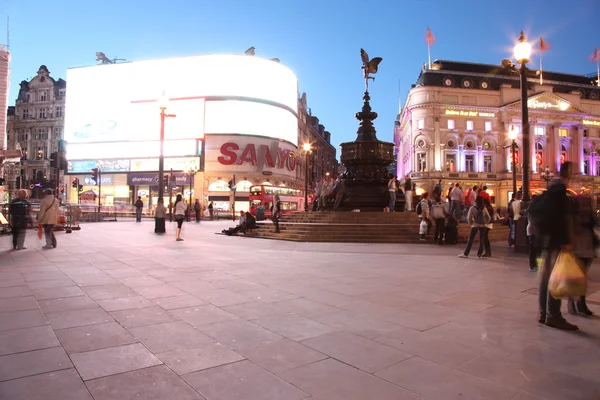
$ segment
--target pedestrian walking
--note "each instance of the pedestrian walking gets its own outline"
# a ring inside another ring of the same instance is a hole
[[[27,225],[30,220],[30,216],[31,206],[27,199],[28,197],[28,191],[24,189],[19,189],[16,194],[16,198],[10,203],[10,223],[13,241],[13,250],[23,250],[27,248],[24,245]]]
[[[433,193],[439,193],[441,196],[442,192],[442,180],[440,179],[437,184],[436,184],[434,188]]]
[[[518,224],[521,217],[521,206],[522,192],[517,192],[514,200],[511,205],[512,214],[513,218],[513,222],[511,231],[512,235],[512,242],[514,246],[516,243]]]
[[[141,196],[138,196],[138,198],[136,202],[135,201],[136,213],[136,222],[141,222],[143,206],[144,206],[142,199],[141,201]]]
[[[395,210],[395,205],[397,196],[398,184],[397,180],[397,176],[392,176],[392,177],[388,182],[388,191],[389,197],[388,208],[389,212],[394,212]]]
[[[275,233],[280,233],[279,221],[281,213],[281,201],[279,195],[275,195],[274,198],[273,206],[272,211],[272,220],[274,224],[275,228]]]
[[[59,207],[59,203],[53,194],[52,189],[46,189],[42,192],[46,195],[40,204],[40,212],[38,216],[38,222],[42,225],[45,237],[46,243],[42,248],[45,249],[57,248],[57,241],[53,231],[54,225],[56,225],[58,221]]]
[[[512,205],[516,199],[516,193],[513,192],[510,200],[507,207],[507,220],[509,228],[508,241],[508,243],[509,247],[510,247],[514,245],[514,217]]]
[[[200,203],[198,199],[196,199],[194,204],[194,208],[196,223],[200,223],[201,219],[202,208]]]
[[[155,217],[155,233],[165,233],[166,210],[163,199],[159,199],[156,206],[154,215]]]
[[[187,208],[186,202],[183,199],[181,194],[178,194],[175,203],[174,207],[175,213],[175,221],[177,222],[176,235],[176,241],[184,241],[181,237],[181,232],[182,226],[184,221]]]
[[[434,241],[437,241],[439,245],[443,244],[445,229],[445,219],[452,216],[448,213],[447,203],[443,202],[439,194],[437,192],[433,194],[433,201],[431,205],[431,215],[435,222],[435,226]]]
[[[475,205],[470,208],[467,217],[467,222],[471,225],[471,229],[466,247],[463,253],[459,254],[459,257],[464,258],[468,257],[477,233],[479,233],[479,248],[477,254],[479,258],[487,256],[484,252],[485,246],[485,238],[487,235],[487,226],[491,221],[491,217],[485,206],[485,201],[483,197],[478,196]]]
[[[209,216],[210,214],[210,220],[213,220],[214,217],[213,202],[211,201],[208,206]]]
[[[559,180],[550,186],[546,192],[530,205],[528,213],[534,225],[535,230],[539,237],[539,242],[543,250],[543,267],[540,279],[538,295],[539,299],[539,307],[538,322],[557,329],[571,331],[578,330],[578,327],[565,320],[561,313],[561,300],[553,297],[548,291],[550,277],[554,268],[558,255],[562,251],[572,251],[574,245],[573,220],[575,216],[573,200],[568,197],[567,190],[573,175],[574,164],[567,161],[561,165]]]
[[[421,201],[416,205],[416,211],[419,216],[420,220],[420,225],[419,232],[421,241],[425,241],[425,236],[430,234],[431,226],[432,226],[430,206],[429,203],[429,193],[425,192]]]
[[[405,200],[405,208],[408,212],[413,210],[413,190],[414,190],[412,181],[409,175],[408,174],[405,178],[404,184]]]
[[[451,213],[456,220],[460,220],[460,212],[462,203],[464,200],[464,195],[459,183],[456,183],[455,186],[450,193],[451,207]]]
[[[528,240],[529,262],[529,270],[534,272],[538,270],[538,264],[537,260],[539,256],[539,246],[537,242],[538,237],[535,232],[535,228],[532,222],[531,218],[529,218],[526,230]],[[533,195],[531,199],[532,203],[537,200],[537,195]]]

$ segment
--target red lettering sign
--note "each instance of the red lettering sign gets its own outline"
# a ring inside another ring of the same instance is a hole
[[[265,158],[266,162],[269,167],[273,168],[275,167],[275,163],[269,147],[270,146],[264,145],[260,146],[265,148]]]
[[[290,152],[290,150],[278,148],[279,159],[278,168],[284,168],[288,155]]]
[[[294,171],[295,168],[297,163],[297,158],[295,153],[293,152],[292,151],[289,155],[289,156],[287,159],[287,167],[289,171]]]
[[[250,162],[253,166],[257,164],[257,159],[255,145],[253,144],[248,144],[242,153],[242,154],[238,160],[237,164],[242,165],[243,163]]]
[[[235,143],[228,142],[222,145],[220,150],[222,155],[218,157],[219,163],[225,165],[232,165],[236,162],[237,156],[235,151],[239,150],[239,146]]]

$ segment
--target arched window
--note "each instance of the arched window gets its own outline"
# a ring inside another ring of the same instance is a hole
[[[239,192],[249,192],[252,185],[252,184],[250,181],[244,180],[236,183],[236,191]]]
[[[222,180],[219,180],[214,182],[209,185],[208,191],[217,192],[229,192],[230,190],[228,183]]]
[[[565,163],[568,160],[567,149],[565,145],[561,145],[561,164]]]
[[[544,161],[543,152],[543,147],[541,143],[537,142],[535,145],[535,151],[536,165],[537,167],[541,167],[542,166]]]

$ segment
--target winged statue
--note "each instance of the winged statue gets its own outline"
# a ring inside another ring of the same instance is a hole
[[[376,78],[369,74],[375,74],[378,70],[378,66],[383,59],[380,57],[376,57],[370,60],[368,55],[366,51],[361,48],[361,56],[363,64],[362,68],[365,80],[366,90],[368,93],[368,83],[369,79],[373,80]]]

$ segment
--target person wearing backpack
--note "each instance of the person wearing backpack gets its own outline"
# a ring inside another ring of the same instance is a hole
[[[477,255],[480,259],[484,255],[485,239],[487,235],[487,229],[486,225],[491,222],[491,217],[485,206],[485,201],[483,197],[478,196],[475,205],[470,208],[467,217],[467,222],[471,225],[471,229],[466,247],[463,253],[459,254],[459,258],[468,258],[473,242],[478,232],[479,234],[479,247]]]
[[[429,235],[432,226],[430,209],[429,202],[429,193],[425,192],[421,201],[417,204],[416,211],[417,215],[419,215],[420,223],[419,233],[420,235],[420,240],[425,241],[425,235]],[[423,222],[427,225],[422,229]]]
[[[574,231],[575,208],[574,201],[568,196],[567,187],[573,175],[574,163],[566,162],[561,165],[560,172],[560,179],[549,187],[547,191],[535,199],[528,208],[528,215],[538,236],[538,243],[543,251],[543,268],[541,273],[538,293],[539,305],[538,323],[561,330],[574,331],[579,328],[565,320],[561,313],[561,300],[553,297],[548,291],[549,281],[558,256],[561,251],[572,252],[575,238]]]
[[[435,226],[434,241],[438,241],[439,246],[443,244],[445,228],[445,221],[447,217],[451,217],[448,211],[447,204],[441,198],[441,193],[434,192],[433,197],[433,201],[430,207],[431,215],[435,222]]]

